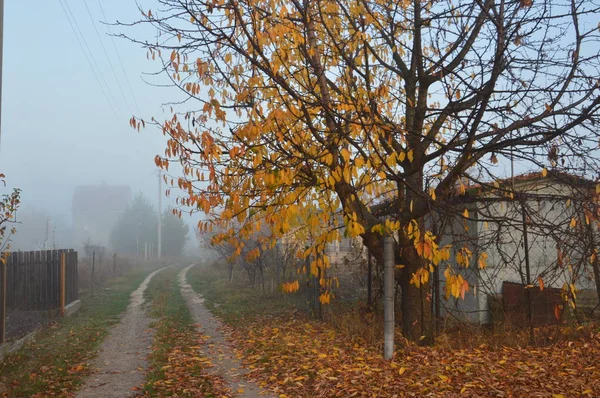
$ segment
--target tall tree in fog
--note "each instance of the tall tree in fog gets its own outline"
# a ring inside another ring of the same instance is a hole
[[[189,226],[179,217],[174,214],[172,209],[169,208],[164,211],[162,215],[162,227],[161,225],[162,233],[162,255],[166,257],[177,257],[181,255],[186,242],[188,238],[187,235],[189,231]]]
[[[145,244],[151,244],[156,248],[157,238],[157,222],[156,211],[154,207],[142,193],[138,193],[117,222],[111,233],[110,242],[113,249],[118,252],[134,255],[138,254],[143,255]]]

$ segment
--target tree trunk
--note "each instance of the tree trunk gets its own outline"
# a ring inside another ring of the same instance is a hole
[[[413,245],[403,247],[402,253],[402,257],[404,268],[403,276],[400,280],[400,284],[402,291],[402,299],[401,303],[402,317],[402,330],[404,337],[411,341],[415,341],[422,345],[430,345],[433,343],[432,310],[431,301],[429,294],[431,290],[431,286],[429,281],[422,285],[418,288],[414,285],[410,283],[411,276],[417,271],[424,266],[422,258],[416,252]]]
[[[418,271],[426,266],[425,260],[417,253],[414,241],[406,235],[404,231],[399,230],[399,247],[396,252],[397,258],[397,263],[405,266],[396,275],[402,291],[401,302],[403,335],[410,341],[417,342],[422,345],[429,345],[433,344],[434,335],[433,330],[431,296],[431,274],[426,282],[417,287],[410,283],[412,276]],[[411,210],[414,203],[421,201],[428,195],[424,193],[423,184],[423,174],[422,171],[413,174],[404,183],[398,184],[398,212],[406,217],[400,221],[404,226],[414,218]],[[419,230],[421,234],[421,240],[426,231],[424,217],[416,218]],[[408,216],[405,209],[409,209]]]

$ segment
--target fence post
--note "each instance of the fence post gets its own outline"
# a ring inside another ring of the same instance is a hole
[[[7,266],[6,259],[3,257],[0,261],[0,344],[5,343],[6,319],[6,311],[7,289]]]
[[[61,251],[60,258],[60,312],[61,316],[65,316],[66,284],[66,253]]]
[[[78,300],[79,298],[79,286],[78,265],[78,256],[77,252],[73,251],[70,252],[70,253],[73,264],[74,269],[73,288],[74,300]]]
[[[94,287],[95,269],[95,251],[93,251],[92,256],[92,273],[91,290],[91,294],[93,297],[94,293]]]

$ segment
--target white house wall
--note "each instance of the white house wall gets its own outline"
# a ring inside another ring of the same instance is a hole
[[[476,204],[464,205],[469,208],[470,217],[476,219],[467,222],[468,232],[464,227],[464,219],[456,214],[442,232],[441,245],[451,244],[453,249],[449,264],[455,271],[461,273],[471,287],[463,299],[444,299],[445,279],[444,275],[445,265],[441,265],[439,271],[440,279],[441,315],[483,324],[491,322],[487,295],[496,295],[502,293],[502,282],[525,283],[525,261],[523,241],[521,203],[517,201],[498,201],[498,197],[489,196],[490,201],[483,200]],[[545,200],[529,200],[525,205],[531,216],[531,221],[528,225],[528,240],[531,283],[538,286],[537,278],[541,276],[545,286],[561,288],[565,282],[571,282],[572,275],[569,271],[567,261],[562,267],[556,267],[557,257],[557,243],[552,234],[570,228],[569,223],[574,214],[575,206],[567,206],[566,199],[550,200],[550,197],[562,196],[566,197],[573,196],[572,188],[549,179],[530,182],[518,182],[516,190],[532,195],[545,196]],[[466,269],[457,265],[454,257],[457,250],[464,246],[468,247],[473,253],[470,267]],[[589,277],[581,277],[575,282],[579,289],[594,287]],[[486,268],[481,270],[477,267],[477,259],[482,250],[488,255]],[[492,221],[486,222],[486,218],[501,219],[505,218],[512,221],[503,224],[498,233],[498,224]],[[541,220],[546,226],[536,227]],[[578,258],[571,258],[572,262],[576,262]],[[458,209],[456,213],[462,213],[462,209]]]

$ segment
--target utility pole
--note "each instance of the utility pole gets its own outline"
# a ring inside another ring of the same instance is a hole
[[[139,227],[140,225],[139,220],[136,225],[136,266],[138,265],[139,259]]]
[[[46,221],[45,238],[43,246],[43,250],[46,250],[47,243],[49,239],[49,216],[48,218],[47,216]]]
[[[7,265],[3,260],[0,264],[0,343],[4,343],[5,339],[6,321],[6,302],[7,280]],[[0,0],[0,149],[1,147],[1,119],[2,113],[1,109],[2,105],[2,85],[3,43],[4,17],[4,0]]]
[[[157,257],[160,261],[161,257],[162,241],[162,212],[161,208],[162,198],[162,173],[160,169],[158,171],[158,210],[157,214],[158,220],[158,229],[157,234],[158,232],[157,253]]]
[[[2,104],[2,82],[3,60],[3,42],[4,20],[4,0],[0,0],[0,149],[1,147],[1,134]]]

